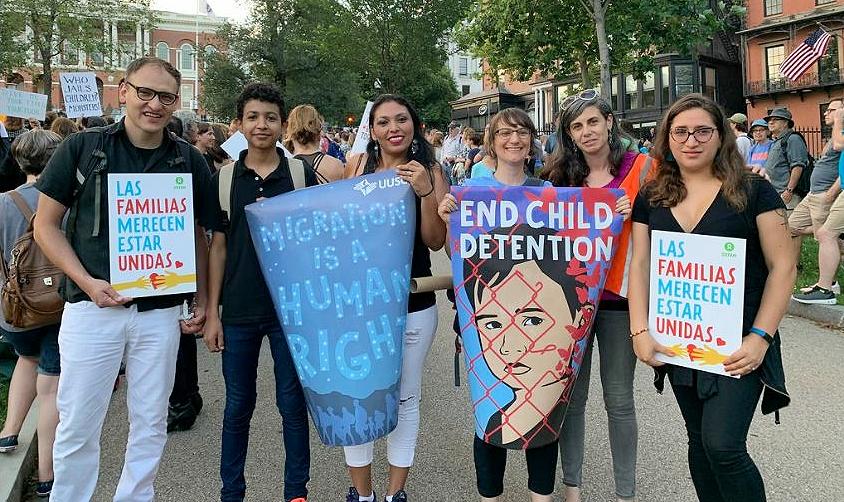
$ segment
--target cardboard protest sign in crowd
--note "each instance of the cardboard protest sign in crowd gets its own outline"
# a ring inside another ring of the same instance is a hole
[[[75,73],[60,73],[60,80],[67,116],[69,118],[89,117],[102,115],[100,96],[96,80],[96,76],[94,72],[77,72]]]
[[[0,115],[23,118],[34,118],[42,121],[46,118],[47,99],[47,95],[21,91],[9,88],[0,88]]]
[[[246,212],[255,249],[304,390],[311,415],[323,444],[349,446],[370,442],[391,432],[397,426],[403,340],[407,313],[411,262],[416,213],[413,191],[392,170],[381,173],[299,190],[248,205]]]
[[[609,265],[616,248],[616,239],[622,228],[622,217],[613,211],[620,190],[523,187],[464,187],[452,189],[459,205],[450,220],[450,243],[456,302],[467,367],[477,435],[487,443],[509,448],[522,449],[543,446],[558,439],[575,380],[590,337],[594,317]]]

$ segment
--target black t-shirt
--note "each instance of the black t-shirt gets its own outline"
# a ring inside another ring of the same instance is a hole
[[[185,143],[180,145],[165,132],[162,144],[156,149],[143,149],[134,146],[126,136],[124,120],[111,126],[91,129],[71,135],[59,145],[36,184],[37,190],[70,209],[77,204],[76,219],[69,218],[69,241],[87,272],[96,279],[110,281],[108,194],[108,184],[105,178],[101,178],[99,198],[97,198],[94,174],[85,172],[92,162],[87,153],[100,143],[106,158],[106,170],[103,175],[110,173],[159,173],[180,172],[192,174],[195,220],[206,229],[212,227],[215,217],[209,202],[213,200],[209,173],[205,162],[198,150]],[[187,295],[168,295],[138,299],[133,302],[142,311],[179,305]],[[68,278],[63,293],[68,302],[90,301],[89,296]],[[80,194],[75,194],[78,187],[77,169],[82,170],[88,181]],[[100,203],[98,232],[93,232],[97,216],[94,205],[98,199]],[[182,152],[188,152],[186,159]],[[185,161],[176,162],[180,157]]]
[[[234,167],[230,208],[230,217],[228,221],[220,206],[218,196],[214,198],[214,206],[217,216],[213,231],[226,233],[226,259],[223,286],[220,301],[222,308],[222,322],[229,324],[240,324],[273,321],[277,319],[271,295],[263,277],[257,255],[250,234],[244,209],[246,205],[253,203],[260,197],[269,198],[295,190],[287,159],[279,148],[280,163],[276,170],[263,179],[245,165],[245,160],[248,150],[243,151]],[[305,169],[306,187],[319,184],[314,173],[306,164]],[[212,181],[214,193],[218,194],[219,172],[214,174]]]
[[[759,177],[752,177],[746,182],[747,204],[744,211],[738,212],[728,204],[720,191],[711,205],[691,233],[701,235],[741,238],[746,240],[744,311],[742,332],[747,336],[760,307],[768,271],[762,251],[756,220],[757,215],[774,210],[785,209],[783,201],[769,182]],[[768,413],[788,405],[790,399],[786,391],[779,336],[775,336],[774,342],[767,350],[762,366],[758,370],[765,385],[762,402],[762,413]],[[670,373],[673,385],[696,386],[700,399],[705,399],[718,392],[718,379],[723,377],[711,373],[695,372],[689,368],[667,365],[656,369],[655,388],[662,390],[664,374]],[[647,199],[650,185],[646,185],[639,193],[634,203],[632,217],[634,222],[646,224],[652,230],[684,232],[668,207],[652,206]]]
[[[764,259],[755,218],[766,212],[778,209],[785,209],[784,203],[771,184],[760,178],[751,178],[747,183],[747,205],[743,212],[738,212],[729,205],[720,191],[697,225],[690,233],[695,234],[746,239],[746,247],[743,333],[747,333],[751,327],[758,311],[768,274],[768,270]],[[634,203],[632,218],[634,222],[647,224],[650,231],[657,230],[675,232],[684,232],[668,207],[651,206],[647,199],[649,190],[647,186],[641,190]]]

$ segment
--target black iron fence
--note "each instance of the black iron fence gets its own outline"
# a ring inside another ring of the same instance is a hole
[[[809,153],[815,158],[818,158],[822,153],[825,144],[829,139],[831,132],[820,129],[805,128],[795,127],[795,131],[803,135],[806,141]]]
[[[747,82],[745,92],[746,95],[751,96],[768,94],[777,92],[804,89],[828,85],[844,83],[844,70],[834,69],[825,70],[819,73],[806,73],[798,79],[793,81],[783,78],[770,79],[758,81]]]

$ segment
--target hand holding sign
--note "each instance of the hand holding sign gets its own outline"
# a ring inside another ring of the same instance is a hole
[[[768,342],[761,337],[751,333],[750,335],[743,337],[741,348],[723,361],[725,370],[732,376],[736,376],[745,375],[757,369],[764,358],[769,346]]]
[[[122,305],[132,300],[132,298],[120,294],[106,281],[92,278],[87,282],[85,286],[79,285],[97,306],[102,308]]]

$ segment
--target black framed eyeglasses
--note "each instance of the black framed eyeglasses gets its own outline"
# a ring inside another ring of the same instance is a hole
[[[586,101],[590,101],[596,99],[599,95],[599,91],[595,89],[588,89],[576,94],[570,95],[563,100],[561,104],[561,109],[566,109],[574,103],[580,100]]]
[[[671,129],[670,134],[673,140],[679,143],[686,143],[689,137],[693,135],[697,142],[703,144],[711,140],[716,129],[711,127],[703,127],[690,131],[686,128],[679,127],[677,128]]]
[[[127,80],[123,81],[135,90],[139,99],[143,101],[152,101],[157,95],[161,104],[167,106],[173,105],[178,99],[178,94],[171,93],[169,92],[159,91],[149,88],[136,86]]]

